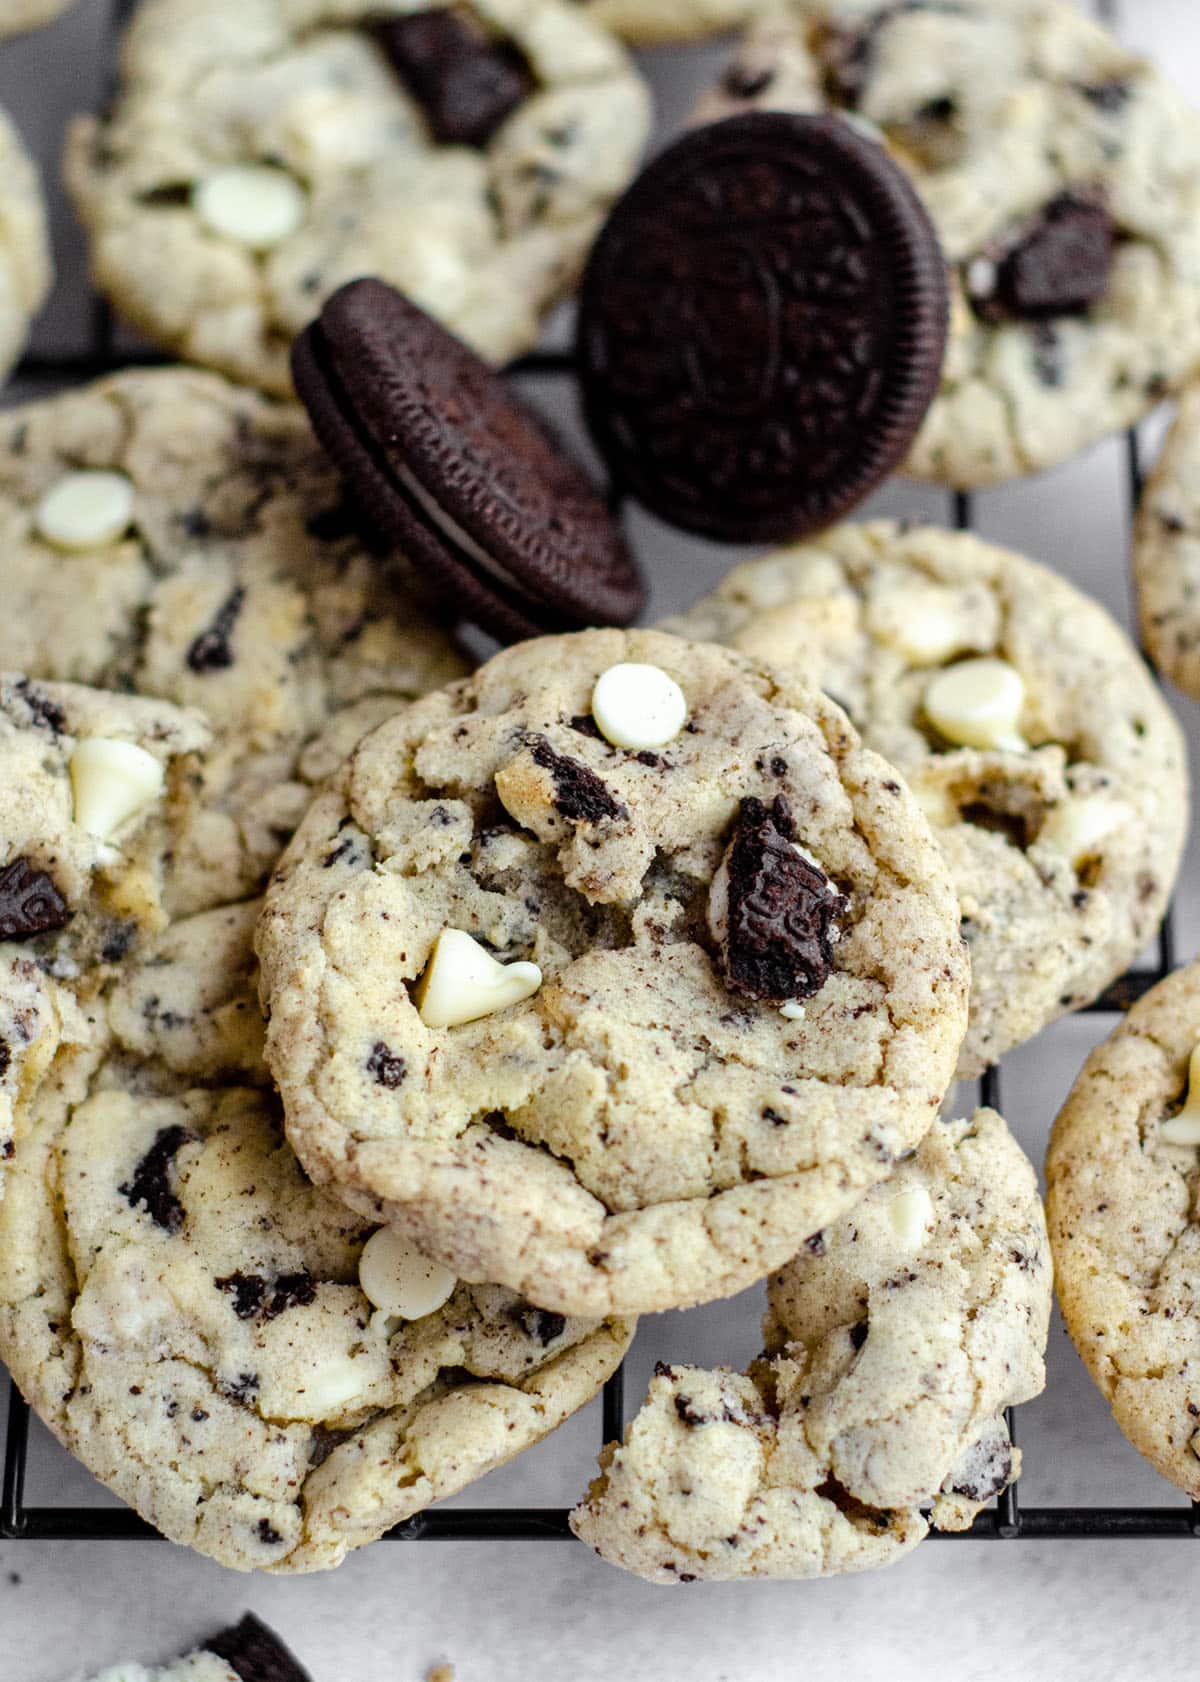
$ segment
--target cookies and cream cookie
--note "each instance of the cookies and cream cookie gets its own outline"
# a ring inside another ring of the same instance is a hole
[[[1164,447],[1144,489],[1134,535],[1134,574],[1138,592],[1142,641],[1159,671],[1193,698],[1200,698],[1200,386],[1193,384],[1185,390]]]
[[[395,567],[368,553],[342,500],[339,482],[298,411],[199,371],[178,368],[127,372],[0,415],[0,541],[4,555],[5,612],[0,623],[0,667],[16,666],[35,679],[64,679],[163,698],[204,713],[215,739],[204,770],[203,809],[175,852],[168,887],[170,909],[183,912],[251,892],[261,883],[308,800],[308,784],[332,769],[361,733],[405,701],[460,674],[467,666],[446,628],[429,617]]]
[[[247,0],[144,0],[123,43],[121,89],[108,117],[81,117],[68,136],[66,181],[89,233],[96,281],[141,331],[179,355],[277,393],[288,390],[288,346],[338,285],[367,273],[390,281],[493,361],[504,361],[534,344],[544,312],[571,286],[605,210],[631,176],[650,126],[647,91],[619,43],[566,0],[480,0],[431,8],[419,0]]]
[[[16,363],[26,343],[32,318],[37,314],[50,291],[53,275],[46,210],[39,173],[11,119],[0,109],[0,378],[4,377]]]
[[[1191,371],[1200,355],[1200,119],[1153,65],[1126,50],[1108,32],[1063,0],[964,0],[896,5],[889,0],[782,0],[752,24],[738,57],[700,111],[706,120],[754,108],[839,112],[877,137],[909,172],[937,227],[952,278],[952,322],[941,386],[908,462],[911,473],[963,488],[992,484],[1056,464],[1103,435],[1132,424]]]
[[[0,12],[0,37],[18,34],[38,28],[58,17],[72,4],[74,0],[6,0]]]
[[[1195,1261],[1200,1233],[1196,1215],[1200,1160],[1200,966],[1194,963],[1167,978],[1137,1002],[1113,1032],[1088,1058],[1054,1126],[1047,1159],[1048,1211],[1060,1306],[1070,1335],[1123,1432],[1156,1469],[1195,1499],[1200,1499],[1200,1317],[1195,1298]]]
[[[690,41],[732,29],[746,21],[763,0],[572,0],[594,19],[635,45],[647,46]]]
[[[290,1137],[308,1170],[466,1278],[495,1278],[556,1313],[630,1312],[679,1306],[731,1293],[783,1263],[801,1238],[834,1220],[924,1136],[950,1082],[964,1028],[967,961],[948,873],[917,804],[890,766],[862,746],[844,714],[801,677],[782,676],[735,653],[649,632],[595,631],[522,643],[373,731],[317,798],[275,874],[257,937],[269,1015],[268,1058],[283,1095]]]
[[[91,1004],[87,1036],[61,1051],[44,1078],[12,1161],[0,1218],[0,1356],[47,1426],[91,1471],[161,1531],[235,1569],[321,1570],[536,1442],[594,1394],[620,1362],[632,1329],[541,1312],[501,1286],[466,1284],[308,1180],[284,1140],[281,1115],[257,1051],[250,907],[234,905],[177,924]]]
[[[1181,733],[1134,647],[1104,609],[1047,568],[965,534],[889,522],[849,525],[733,569],[715,593],[669,625],[685,636],[715,639],[816,680],[845,708],[867,744],[901,769],[929,817],[954,879],[972,963],[971,1022],[958,1072],[969,1078],[1065,1012],[1088,1003],[1127,968],[1161,921],[1179,864],[1189,809],[1186,758]]]
[[[252,1614],[247,1614],[237,1624],[216,1632],[191,1652],[162,1666],[148,1667],[132,1662],[109,1667],[94,1678],[92,1682],[311,1682],[309,1675],[284,1645],[279,1636]]]
[[[1035,1173],[997,1113],[982,1109],[968,1120],[937,1122],[915,1154],[849,1213],[812,1239],[771,1282],[765,1355],[745,1373],[661,1366],[623,1442],[603,1451],[600,1475],[572,1516],[572,1529],[609,1561],[656,1582],[819,1576],[888,1564],[923,1539],[930,1526],[959,1531],[1020,1472],[1003,1411],[1041,1392],[1051,1299],[1050,1254]]]

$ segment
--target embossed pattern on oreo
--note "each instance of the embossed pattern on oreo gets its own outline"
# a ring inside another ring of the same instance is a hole
[[[21,857],[14,860],[0,871],[0,940],[22,940],[62,928],[69,919],[70,913],[66,903],[50,876],[46,872],[35,869],[26,858]]]
[[[914,192],[883,150],[838,119],[756,111],[686,136],[651,165],[618,206],[593,254],[584,284],[579,340],[588,418],[598,443],[628,487],[654,512],[687,529],[730,541],[781,540],[827,524],[863,497],[902,458],[919,426],[939,378],[947,324],[948,288],[937,238]]]

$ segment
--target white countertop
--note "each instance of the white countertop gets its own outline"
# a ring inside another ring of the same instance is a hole
[[[820,1583],[652,1588],[603,1565],[576,1543],[382,1544],[356,1555],[335,1575],[295,1580],[239,1577],[167,1543],[0,1543],[0,1682],[53,1682],[127,1657],[160,1660],[250,1608],[280,1629],[320,1682],[421,1682],[432,1663],[453,1661],[458,1682],[526,1682],[562,1673],[578,1682],[773,1682],[777,1679],[991,1682],[991,1678],[1094,1682],[1193,1675],[1200,1638],[1200,1549],[1181,1542],[931,1542],[885,1573]],[[1053,564],[1128,620],[1127,481],[1123,439],[1039,480],[977,498],[977,530]],[[1049,1389],[1017,1418],[1027,1466],[1020,1493],[1026,1504],[1164,1504],[1182,1499],[1125,1444],[1056,1321],[1051,1334]],[[81,0],[73,13],[41,35],[0,46],[0,94],[44,159],[56,158],[64,117],[99,98],[108,0]],[[1095,1016],[1062,1023],[1005,1062],[1004,1109],[1023,1144],[1040,1163],[1050,1122],[1086,1052],[1110,1024]],[[628,1407],[636,1407],[656,1357],[739,1364],[756,1352],[757,1292],[728,1304],[644,1320],[628,1369]],[[597,1403],[533,1453],[467,1492],[466,1504],[567,1505],[590,1477],[601,1430]],[[1195,0],[1118,0],[1122,35],[1160,57],[1200,102],[1200,7]],[[634,535],[655,579],[654,613],[682,606],[718,579],[730,555],[681,540],[648,519],[634,519]],[[37,335],[41,351],[78,349],[86,329],[86,292],[78,238],[59,204],[60,287]],[[31,1446],[28,1498],[39,1503],[100,1504],[112,1500],[37,1428]],[[670,114],[679,114],[711,54],[658,54],[648,61]],[[871,508],[947,522],[948,499],[930,489],[897,482],[872,501]],[[1200,858],[1194,845],[1183,875],[1177,925],[1181,957],[1200,947]],[[1200,745],[1200,709],[1176,696],[1194,748]]]

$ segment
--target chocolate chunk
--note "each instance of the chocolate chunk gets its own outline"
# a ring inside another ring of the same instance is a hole
[[[366,1065],[367,1071],[374,1076],[376,1083],[390,1090],[394,1090],[402,1084],[407,1072],[407,1064],[404,1058],[393,1053],[387,1043],[379,1040],[375,1045]]]
[[[66,729],[66,716],[62,708],[41,690],[37,688],[27,679],[22,678],[14,686],[32,715],[35,722],[57,735]]]
[[[233,663],[231,636],[245,599],[245,589],[239,586],[232,591],[215,616],[208,628],[196,636],[189,648],[186,658],[187,666],[197,675],[230,668]]]
[[[253,1319],[261,1306],[267,1290],[267,1281],[260,1276],[236,1273],[215,1280],[216,1287],[233,1298],[234,1311],[238,1318],[245,1320]]]
[[[674,1400],[675,1409],[680,1421],[690,1428],[694,1428],[709,1422],[709,1416],[695,1406],[691,1397],[677,1394]]]
[[[68,922],[70,915],[66,902],[47,873],[34,868],[27,858],[19,857],[0,871],[0,940],[22,940],[61,928]]]
[[[566,1326],[565,1317],[560,1314],[533,1308],[516,1310],[516,1320],[527,1336],[546,1347],[562,1335]]]
[[[277,1635],[252,1614],[246,1614],[238,1624],[222,1630],[205,1641],[204,1649],[225,1661],[243,1682],[311,1682],[311,1677],[284,1645]]]
[[[260,1541],[265,1545],[273,1547],[280,1544],[283,1539],[266,1518],[260,1520],[256,1528],[256,1532]]]
[[[592,251],[581,294],[578,346],[587,420],[616,480],[662,518],[689,531],[729,542],[783,541],[832,524],[903,460],[937,387],[948,328],[948,284],[937,235],[910,182],[885,151],[838,118],[754,110],[689,134],[658,156],[618,204]]]
[[[175,1158],[184,1145],[195,1140],[196,1135],[180,1124],[159,1130],[152,1145],[137,1164],[132,1179],[117,1188],[134,1208],[143,1208],[160,1228],[171,1234],[177,1233],[183,1224],[185,1212],[172,1186],[171,1179]]]
[[[860,1322],[853,1327],[850,1332],[850,1339],[853,1349],[857,1352],[863,1347],[869,1334],[869,1324],[865,1322]]]
[[[376,21],[373,30],[401,80],[422,107],[435,139],[444,144],[484,147],[514,110],[535,92],[536,82],[526,58],[513,41],[492,36],[477,17],[465,6],[452,5]]]
[[[317,1297],[317,1283],[306,1270],[279,1276],[263,1313],[264,1320],[271,1320],[292,1308],[310,1305]]]
[[[780,1002],[808,997],[823,987],[831,972],[838,919],[846,915],[850,906],[819,867],[793,845],[794,825],[786,799],[779,795],[769,809],[760,799],[745,799],[710,900],[710,921],[719,946],[725,981],[732,991],[757,1000]]]
[[[6,1040],[0,1039],[0,1080],[6,1075],[11,1065],[11,1050]]]
[[[1051,202],[1002,259],[997,270],[995,301],[1007,313],[1027,319],[1080,313],[1102,298],[1108,289],[1113,256],[1114,231],[1111,219],[1104,206],[1068,191]]]
[[[545,422],[477,355],[401,294],[378,280],[365,279],[345,285],[326,302],[318,320],[295,341],[291,357],[296,387],[323,444],[340,469],[378,548],[393,545],[447,612],[480,625],[506,641],[598,624],[627,624],[638,615],[644,596],[641,578],[622,534],[596,488],[550,434]]]
[[[557,754],[544,737],[537,737],[532,744],[531,753],[536,764],[549,772],[555,787],[554,804],[559,813],[570,821],[588,824],[596,824],[607,819],[620,819],[628,816],[628,809],[614,797],[598,775],[579,761]]]
[[[1006,1487],[1012,1478],[1013,1462],[1012,1447],[1006,1428],[998,1422],[969,1448],[947,1479],[944,1487],[970,1501],[983,1502],[993,1497]]]

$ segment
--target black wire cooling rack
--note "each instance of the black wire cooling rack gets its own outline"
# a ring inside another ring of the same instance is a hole
[[[1103,1506],[1023,1507],[1015,1484],[964,1533],[930,1533],[943,1540],[1200,1537],[1200,1502],[1138,1507]],[[0,1541],[109,1541],[162,1540],[157,1532],[129,1508],[30,1505],[25,1498],[31,1410],[11,1380],[0,1501]],[[572,1540],[566,1509],[497,1506],[490,1508],[450,1508],[422,1513],[392,1531],[386,1540]],[[26,357],[15,377],[40,384],[70,386],[132,365],[161,363],[161,356],[118,353],[110,311],[99,298],[93,305],[89,348],[75,355]],[[1169,910],[1158,937],[1154,965],[1131,969],[1084,1011],[1089,1014],[1120,1015],[1176,967],[1173,916]],[[573,358],[566,352],[537,352],[512,365],[517,378],[571,380],[574,373]],[[603,1388],[601,1444],[620,1438],[624,1429],[624,1378],[620,1369]],[[1140,499],[1142,478],[1139,438],[1134,430],[1127,435],[1128,511],[1130,521]],[[948,500],[949,521],[959,531],[973,528],[973,498],[967,493],[954,493]],[[979,1082],[980,1102],[1002,1111],[1000,1067],[991,1067]],[[137,0],[113,0],[114,29],[131,13]],[[1097,11],[1109,23],[1115,22],[1116,0],[1097,0]],[[619,514],[624,499],[615,492],[611,501]],[[1007,1416],[1014,1443],[1017,1437],[1011,1411]]]

